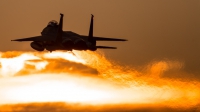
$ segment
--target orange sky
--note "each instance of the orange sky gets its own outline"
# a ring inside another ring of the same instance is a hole
[[[117,46],[118,50],[104,50],[105,54],[110,58],[121,63],[136,66],[140,66],[156,60],[161,60],[166,59],[178,61],[185,63],[184,69],[189,72],[195,72],[200,70],[200,54],[199,50],[200,46],[200,4],[200,0],[178,0],[174,1],[164,0],[152,0],[154,1],[146,0],[97,0],[93,1],[89,0],[76,0],[70,1],[64,0],[48,1],[50,0],[36,1],[28,1],[26,0],[14,1],[0,0],[0,12],[1,16],[0,27],[0,43],[0,51],[27,50],[32,50],[28,42],[20,43],[16,42],[12,42],[9,40],[16,38],[21,38],[39,35],[42,30],[51,19],[59,20],[59,14],[61,11],[64,15],[64,30],[71,30],[80,34],[88,34],[90,18],[91,13],[95,15],[94,30],[94,36],[101,36],[119,38],[125,38],[129,40],[128,42],[98,42],[97,45],[104,45]]]
[[[122,110],[131,108],[135,109],[150,110],[155,109],[158,111],[167,110],[165,111],[186,109],[199,111],[200,91],[200,38],[200,0],[117,0],[61,0],[51,1],[47,0],[29,1],[25,0],[15,1],[1,0],[0,3],[0,33],[0,110],[5,109],[31,110],[38,109],[57,111],[69,109],[88,109],[74,105],[69,108],[60,104],[51,102],[59,102],[91,104],[121,104],[116,106],[116,105],[101,107],[88,107],[91,109],[116,109]],[[75,55],[67,52],[56,51],[52,53],[35,51],[30,47],[29,42],[10,42],[11,39],[28,37],[40,35],[40,33],[50,20],[59,20],[59,13],[64,13],[64,30],[70,30],[80,34],[87,35],[90,21],[90,14],[94,14],[94,35],[99,36],[128,39],[130,41],[124,42],[98,42],[97,45],[117,46],[118,50],[102,50],[105,56],[99,52],[84,52],[74,51]],[[7,108],[1,107],[1,105],[6,103],[26,103],[11,106],[6,104]],[[123,103],[129,103],[134,105],[123,105]],[[42,102],[49,102],[53,104],[44,103]],[[31,51],[29,52],[19,52],[21,51]],[[32,102],[38,102],[33,105]]]

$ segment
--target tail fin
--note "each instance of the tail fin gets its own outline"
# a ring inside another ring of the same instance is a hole
[[[93,19],[94,17],[92,13],[91,15],[91,19],[89,32],[88,39],[89,43],[90,42],[94,45],[96,45],[96,41],[93,37]]]
[[[94,17],[91,13],[91,20],[89,32],[89,37],[93,37],[93,17]]]
[[[63,25],[63,16],[64,16],[61,12],[60,15],[60,19],[58,27],[58,29],[56,37],[56,42],[61,42],[62,41],[62,37],[63,29],[62,31]]]

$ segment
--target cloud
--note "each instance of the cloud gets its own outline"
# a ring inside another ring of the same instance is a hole
[[[157,104],[150,104],[152,105],[146,104],[123,104],[105,105],[91,105],[76,103],[72,104],[59,102],[53,102],[55,103],[49,102],[45,102],[47,103],[32,103],[16,104],[6,105],[0,106],[0,112],[72,112],[76,111],[85,112],[93,112],[95,111],[100,112],[104,111],[108,112],[119,111],[147,111],[158,112],[163,111],[161,112],[178,111],[200,111],[200,109],[199,105],[197,105],[191,108],[182,108],[170,107]]]
[[[85,74],[98,75],[98,71],[94,68],[88,66],[81,63],[74,62],[72,61],[66,60],[59,58],[57,59],[52,59],[36,60],[28,60],[26,61],[24,67],[15,75],[27,75],[32,74],[49,73],[72,73],[76,74],[79,73],[83,75]],[[37,65],[39,65],[46,64],[43,68],[37,68]]]
[[[63,102],[71,104],[76,103],[96,105],[93,109],[106,109],[110,110],[120,107],[130,109],[137,110],[149,108],[163,109],[178,109],[182,108],[187,109],[196,108],[200,100],[200,91],[199,86],[200,84],[198,80],[190,80],[193,78],[182,77],[180,76],[188,73],[181,70],[185,65],[181,61],[165,60],[151,62],[147,65],[142,67],[142,69],[138,69],[135,67],[123,66],[107,59],[104,55],[93,52],[75,52],[76,56],[66,52],[60,52],[46,53],[22,52],[15,55],[1,53],[4,55],[1,59],[1,71],[0,86],[1,86],[0,90],[1,104],[19,103],[44,102]],[[122,104],[130,104],[128,106]],[[139,108],[136,107],[140,104]]]
[[[90,74],[97,75],[98,73],[97,69],[94,68],[86,64],[85,63],[83,60],[72,54],[67,52],[68,53],[60,52],[48,53],[28,52],[8,51],[10,52],[1,52],[0,64],[1,66],[0,70],[2,76],[9,76],[24,75],[40,73],[73,73]]]

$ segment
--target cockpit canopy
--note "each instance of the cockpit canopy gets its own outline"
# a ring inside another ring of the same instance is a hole
[[[54,20],[53,20],[49,22],[48,25],[49,26],[57,26],[58,24],[58,22]]]

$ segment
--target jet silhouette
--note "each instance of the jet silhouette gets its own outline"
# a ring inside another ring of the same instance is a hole
[[[46,27],[45,27],[41,33],[41,36],[37,36],[25,38],[18,39],[12,40],[10,41],[32,41],[30,44],[30,46],[34,49],[38,51],[44,51],[45,49],[51,52],[57,50],[65,50],[69,51],[76,50],[89,50],[94,51],[98,49],[116,49],[116,47],[102,46],[96,46],[96,41],[128,41],[124,39],[111,38],[99,37],[93,36],[93,20],[94,16],[92,15],[91,14],[91,19],[89,31],[89,35],[88,36],[82,35],[80,35],[71,31],[63,31],[63,16],[64,16],[61,12],[60,17],[59,25],[55,20],[50,21]]]

